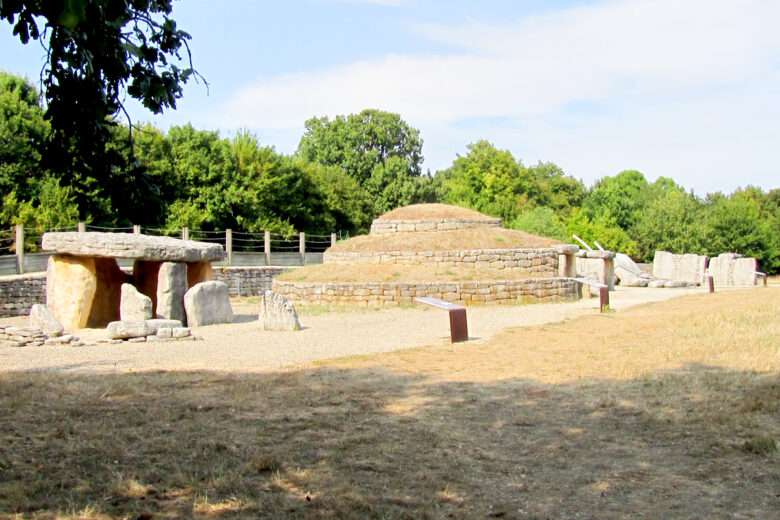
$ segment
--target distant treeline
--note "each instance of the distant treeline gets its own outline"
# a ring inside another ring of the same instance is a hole
[[[105,226],[140,225],[171,229],[231,229],[253,231],[328,233],[337,230],[358,233],[366,231],[375,215],[406,204],[437,201],[465,206],[503,218],[507,226],[569,241],[573,233],[647,262],[656,249],[714,255],[728,250],[757,257],[768,272],[780,271],[780,188],[765,192],[751,186],[728,195],[716,193],[698,197],[664,176],[651,183],[640,172],[629,170],[602,179],[590,188],[549,161],[529,166],[486,141],[475,142],[446,169],[433,174],[422,172],[422,140],[419,133],[395,114],[374,110],[333,118],[315,118],[307,121],[297,152],[286,156],[261,143],[248,131],[229,138],[188,125],[170,128],[166,134],[149,125],[132,128],[116,124],[105,165],[76,168],[68,156],[46,152],[50,129],[36,89],[22,78],[0,72],[0,227],[21,223],[39,230],[73,225],[78,219]]]

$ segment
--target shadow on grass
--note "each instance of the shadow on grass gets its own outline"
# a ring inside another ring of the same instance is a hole
[[[425,518],[616,518],[641,516],[651,518],[727,517],[738,513],[747,517],[768,518],[780,511],[780,463],[771,446],[780,431],[780,379],[699,366],[631,381],[587,381],[574,385],[547,385],[527,380],[506,380],[492,383],[444,382],[378,369],[323,369],[261,375],[229,375],[211,372],[86,375],[15,373],[0,376],[0,515],[112,517]]]

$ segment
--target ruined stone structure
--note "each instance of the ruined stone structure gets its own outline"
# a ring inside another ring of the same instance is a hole
[[[152,316],[172,317],[182,318],[184,291],[201,282],[210,280],[212,275],[211,261],[223,260],[225,253],[221,245],[142,235],[92,232],[60,232],[43,234],[43,249],[56,253],[49,258],[46,285],[46,300],[48,308],[67,330],[89,327],[103,327],[111,322],[120,320],[122,284],[132,284],[138,291],[152,299]],[[117,264],[117,258],[134,259],[132,274],[123,272]]]

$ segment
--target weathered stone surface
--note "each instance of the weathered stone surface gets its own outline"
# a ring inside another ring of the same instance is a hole
[[[185,338],[191,336],[191,329],[187,327],[178,327],[171,329],[171,337],[176,338]]]
[[[30,314],[30,326],[42,330],[47,336],[52,337],[61,336],[65,329],[49,310],[46,305],[40,304],[36,304],[32,306]]]
[[[666,281],[663,286],[663,287],[668,288],[681,288],[686,287],[690,284],[688,282],[675,280],[669,280],[671,281]]]
[[[92,257],[129,258],[152,261],[197,262],[222,260],[225,256],[225,252],[221,245],[194,241],[187,241],[169,237],[160,237],[126,233],[80,232],[53,232],[44,234],[42,243],[43,249],[61,254]]]
[[[108,324],[107,331],[109,339],[127,339],[131,338],[144,337],[155,333],[149,326],[146,321],[116,321]]]
[[[674,254],[664,251],[656,251],[654,256],[653,265],[653,275],[655,278],[692,283],[697,285],[702,284],[707,263],[707,256],[691,254]]]
[[[93,300],[87,327],[98,328],[104,327],[110,322],[120,319],[121,285],[131,280],[129,276],[120,269],[115,259],[111,258],[95,258],[95,265],[97,281],[96,290]]]
[[[157,299],[156,316],[159,318],[178,320],[184,322],[186,319],[183,300],[186,292],[188,288],[187,283],[187,264],[178,262],[166,262],[161,265],[158,273],[157,292]]]
[[[173,329],[169,327],[160,327],[157,331],[156,336],[159,338],[171,338]]]
[[[656,279],[658,280],[653,280],[649,282],[647,286],[650,288],[661,288],[665,287],[665,284],[670,281],[668,280]]]
[[[87,326],[91,309],[97,286],[95,259],[69,256],[53,255],[48,259],[47,276],[47,307],[56,319],[68,330],[80,329]]]
[[[152,299],[138,291],[132,284],[124,283],[121,287],[120,321],[143,321],[152,318]]]
[[[757,260],[753,258],[744,257],[738,254],[732,253],[723,253],[716,257],[711,259],[708,269],[713,278],[716,287],[721,286],[752,286],[757,284]]]
[[[156,319],[146,320],[147,327],[151,330],[151,334],[157,334],[161,328],[167,328],[171,329],[173,328],[182,327],[182,323],[180,320],[162,319]]]
[[[192,327],[223,323],[229,323],[233,321],[233,314],[229,299],[228,288],[225,283],[216,281],[209,281],[196,284],[185,293],[184,302],[188,325]]]
[[[301,330],[301,326],[294,306],[288,299],[281,295],[272,292],[267,290],[264,294],[260,303],[259,318],[264,330],[275,331],[292,331]]]

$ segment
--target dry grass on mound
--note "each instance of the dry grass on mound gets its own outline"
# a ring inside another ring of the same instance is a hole
[[[521,231],[495,227],[464,229],[445,231],[415,232],[392,233],[377,235],[363,235],[339,242],[329,250],[336,252],[426,251],[443,251],[477,249],[534,248],[546,248],[562,243],[557,240],[534,235]]]
[[[288,271],[276,278],[283,281],[320,283],[327,282],[341,283],[346,282],[406,282],[410,283],[427,282],[447,282],[489,280],[511,280],[531,278],[531,274],[513,269],[480,269],[469,267],[441,267],[434,265],[361,264],[318,264]]]
[[[412,220],[445,219],[474,219],[478,220],[491,219],[495,218],[470,209],[457,206],[435,203],[428,203],[424,204],[416,204],[397,208],[378,217],[378,220]]]
[[[236,375],[211,372],[84,375],[47,373],[0,374],[0,517],[49,518],[458,518],[777,518],[780,483],[780,413],[779,290],[772,288],[689,297],[617,313],[510,331],[490,342],[431,347],[377,356],[320,363],[320,367],[272,374]]]

